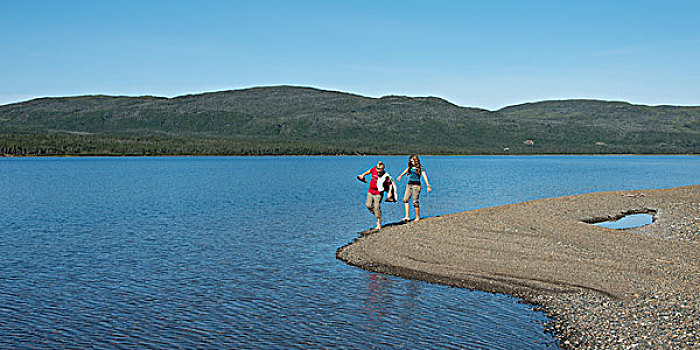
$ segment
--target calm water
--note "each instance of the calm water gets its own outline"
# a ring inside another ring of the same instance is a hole
[[[336,249],[354,239],[359,231],[372,227],[373,218],[363,206],[367,187],[353,178],[381,158],[394,176],[404,168],[407,157],[330,157],[200,158],[176,157],[172,158],[54,158],[0,159],[0,324],[0,348],[212,348],[305,348],[536,349],[556,347],[554,339],[542,331],[547,318],[511,297],[457,289],[369,273],[343,264],[334,257]],[[423,217],[519,201],[604,190],[671,187],[699,182],[700,158],[661,156],[566,156],[512,157],[422,157],[435,192],[421,195]],[[401,204],[384,204],[385,220],[395,222],[403,216]]]
[[[624,229],[644,226],[653,223],[653,216],[649,214],[633,214],[622,217],[618,220],[614,221],[607,221],[594,224],[600,226],[601,226],[613,229]]]

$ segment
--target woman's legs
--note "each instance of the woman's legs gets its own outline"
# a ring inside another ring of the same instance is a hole
[[[408,221],[410,220],[409,211],[409,201],[411,197],[411,194],[410,185],[407,184],[403,199],[405,210],[405,217],[401,220],[404,221]]]
[[[413,186],[412,187],[412,201],[414,208],[416,216],[415,221],[419,221],[420,220],[419,199],[421,189],[421,185],[415,185]]]
[[[416,216],[416,221],[420,221],[419,208],[419,199],[421,187],[422,186],[407,184],[406,189],[403,199],[405,210],[405,216],[401,221],[410,221],[409,210],[409,202],[411,199],[415,210]]]

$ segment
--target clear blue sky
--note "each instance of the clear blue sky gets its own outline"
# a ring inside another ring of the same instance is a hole
[[[63,1],[1,0],[0,5],[0,105],[45,96],[67,96],[89,94],[178,96],[184,94],[282,84],[315,87],[377,97],[390,94],[442,97],[460,105],[496,109],[521,102],[569,98],[592,98],[648,104],[700,105],[700,1],[496,1],[268,1],[262,0],[240,1]]]

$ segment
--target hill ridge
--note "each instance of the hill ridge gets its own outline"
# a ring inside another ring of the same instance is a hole
[[[172,100],[184,98],[199,97],[207,95],[244,92],[253,91],[261,91],[281,88],[293,90],[307,90],[311,91],[344,95],[376,100],[388,98],[423,99],[434,99],[443,101],[457,107],[478,109],[492,112],[496,112],[513,107],[527,105],[533,105],[545,103],[572,102],[585,102],[616,103],[627,104],[633,106],[658,107],[689,108],[700,108],[700,105],[680,105],[664,104],[652,105],[621,100],[612,99],[580,98],[564,98],[522,102],[492,110],[483,107],[475,106],[465,106],[454,103],[443,97],[429,95],[427,96],[413,96],[394,94],[385,95],[378,97],[370,97],[355,93],[343,91],[318,88],[310,86],[284,85],[271,85],[267,86],[259,86],[237,89],[233,89],[192,93],[188,93],[171,97],[152,95],[140,95],[136,96],[122,95],[113,95],[101,93],[77,95],[46,97],[38,97],[23,101],[14,102],[0,105],[0,108],[23,104],[39,100],[59,100],[64,99],[87,98],[140,99],[144,98],[164,100]]]
[[[523,153],[674,153],[697,154],[700,149],[700,106],[646,106],[627,102],[584,99],[530,102],[506,107],[495,111],[458,105],[436,96],[416,97],[389,95],[377,98],[337,91],[287,85],[279,85],[185,95],[175,97],[91,95],[43,98],[0,106],[0,154],[319,154],[394,153],[478,154]]]

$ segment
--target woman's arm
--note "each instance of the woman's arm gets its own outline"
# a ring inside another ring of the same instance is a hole
[[[432,191],[431,185],[430,185],[428,180],[427,173],[424,171],[422,171],[422,175],[426,183],[427,187],[427,191],[430,192]]]
[[[408,166],[397,178],[396,180],[398,183],[401,179],[401,177],[405,175],[409,170]]]

